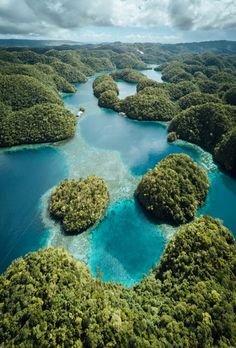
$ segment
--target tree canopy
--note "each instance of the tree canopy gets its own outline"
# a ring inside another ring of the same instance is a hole
[[[76,124],[75,118],[71,112],[60,105],[54,104],[37,104],[32,107],[13,112],[10,107],[9,107],[0,102],[0,147],[15,146],[15,145],[54,142],[69,138],[75,134]]]
[[[109,200],[109,193],[106,184],[103,179],[95,176],[91,176],[86,179],[67,179],[60,183],[51,194],[49,209],[50,214],[56,219],[62,222],[63,230],[69,234],[76,234],[81,232],[100,220],[103,216],[107,207]]]
[[[183,347],[188,348],[197,347],[234,347],[236,343],[234,326],[235,320],[235,269],[236,253],[235,242],[231,234],[219,221],[209,217],[201,217],[180,228],[168,244],[160,263],[150,276],[144,278],[142,282],[130,288],[93,278],[85,265],[75,260],[64,250],[50,248],[31,253],[20,259],[16,260],[0,278],[0,344],[7,347],[81,347],[138,347],[143,348],[160,347]]]
[[[208,190],[209,183],[206,172],[188,156],[183,154],[174,154],[166,157],[157,164],[154,169],[149,170],[142,178],[136,190],[136,197],[146,211],[155,216],[158,220],[174,224],[178,224],[185,223],[193,219],[198,208],[201,207],[205,200]]]

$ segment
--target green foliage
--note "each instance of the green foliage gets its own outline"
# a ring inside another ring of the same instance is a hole
[[[117,86],[115,82],[111,79],[112,80],[107,80],[98,84],[94,89],[94,94],[98,99],[101,95],[101,94],[107,91],[113,91],[117,96],[119,93],[119,91]]]
[[[86,58],[82,58],[82,61],[88,65],[90,67],[96,72],[115,69],[113,68],[115,67],[114,65],[109,58],[104,57],[96,58],[98,57],[87,56]]]
[[[216,74],[211,77],[211,80],[218,83],[218,84],[225,83],[231,83],[231,84],[235,83],[235,80],[236,76],[235,71],[231,70],[230,72],[223,71]]]
[[[181,81],[181,82],[174,84],[175,83],[166,84],[164,88],[166,88],[169,93],[171,100],[176,101],[182,97],[188,94],[199,91],[199,89],[193,82],[189,81]]]
[[[194,78],[193,77],[191,74],[184,71],[180,72],[171,79],[172,84],[173,83],[177,83],[183,81],[190,81]]]
[[[193,106],[209,103],[211,102],[216,103],[222,103],[222,102],[217,96],[210,94],[206,94],[198,92],[194,92],[182,97],[178,100],[178,104],[181,109],[184,110]]]
[[[103,179],[95,176],[91,176],[86,179],[75,180],[77,179],[65,180],[59,184],[53,192],[51,196],[49,207],[50,214],[56,219],[61,220],[63,228],[66,233],[73,234],[79,233],[83,231],[100,220],[103,216],[109,201],[109,193],[106,184]]]
[[[4,50],[0,49],[0,58],[1,62],[5,62],[14,63],[19,63],[21,62],[20,59],[19,59],[11,52]]]
[[[100,95],[98,102],[98,105],[101,107],[113,109],[119,109],[119,99],[116,92],[112,90],[108,90],[104,92]]]
[[[226,92],[223,97],[225,102],[232,105],[236,105],[236,86],[233,86],[233,87],[226,91]]]
[[[167,157],[158,163],[154,169],[148,171],[143,177],[136,190],[136,196],[138,200],[146,210],[155,216],[159,220],[175,224],[185,223],[193,218],[198,208],[204,203],[208,190],[209,182],[205,171],[194,162],[189,156],[182,154],[174,154]]]
[[[77,68],[83,75],[88,76],[93,74],[94,72],[93,67],[88,64],[89,65],[84,64],[81,60],[81,57],[78,51],[74,50],[53,50],[53,49],[46,52],[46,55],[51,57],[55,57],[64,63],[65,63]]]
[[[61,62],[59,60],[52,63],[51,64],[51,65],[57,73],[69,82],[72,83],[83,83],[87,81],[87,80],[86,76],[82,73],[81,73],[79,69],[69,64],[68,64]]]
[[[146,89],[144,89],[142,94],[141,92],[133,96],[129,96],[120,102],[120,110],[126,114],[130,118],[139,120],[158,121],[166,121],[170,120],[174,117],[177,112],[177,107],[167,96],[159,94],[145,94]]]
[[[146,68],[146,64],[143,61],[133,54],[122,53],[122,54],[117,55],[112,58],[113,63],[115,64],[118,69],[130,68],[135,69],[144,69]]]
[[[177,140],[178,138],[177,139],[177,134],[174,132],[170,132],[170,134],[169,132],[167,136],[167,140],[170,144],[171,143]]]
[[[214,154],[217,161],[229,172],[234,175],[236,175],[236,127],[235,127],[231,130],[227,132],[229,133],[224,134],[221,141],[217,145],[214,150]]]
[[[16,52],[15,54],[23,63],[32,64],[40,63],[49,65],[55,70],[57,74],[64,78],[69,82],[73,83],[80,82],[86,82],[86,77],[85,75],[88,71],[82,66],[77,64],[73,64],[76,59],[70,59],[67,57],[71,54],[69,52],[65,51],[58,52],[53,50],[49,50],[46,54],[39,54],[35,52],[25,50],[27,51]]]
[[[51,57],[47,57],[45,54],[41,54],[27,49],[23,50],[13,52],[14,56],[18,58],[23,64],[35,64],[39,63],[44,64],[49,64],[49,66],[52,62],[56,61],[56,59]]]
[[[176,345],[178,347],[183,346],[208,347],[228,347],[235,346],[235,316],[234,312],[235,300],[235,271],[234,267],[236,254],[235,251],[235,242],[232,236],[229,232],[220,222],[209,217],[201,217],[193,222],[180,228],[167,247],[159,267],[157,268],[156,277],[161,280],[163,285],[162,290],[169,296],[175,299],[175,307],[170,310],[169,314],[175,318],[177,322],[181,321],[183,325],[183,329],[187,327],[192,333],[193,341],[188,343]]]
[[[99,76],[94,80],[93,85],[93,90],[94,94],[98,99],[99,97],[98,104],[101,107],[110,108],[118,111],[119,109],[119,97],[118,99],[119,90],[111,75],[105,74],[107,75],[103,75]]]
[[[174,118],[169,126],[169,131],[172,132],[172,131],[176,132],[179,138],[196,144],[211,152],[213,151],[215,146],[221,141],[223,134],[227,132],[235,123],[235,115],[236,111],[233,107],[221,104],[207,103],[202,105],[194,106],[184,111],[183,111]]]
[[[39,104],[29,108],[14,112],[7,106],[1,103],[0,104],[0,147],[12,146],[16,145],[37,143],[54,142],[74,136],[76,125],[75,117],[67,110],[63,106],[55,104]]]
[[[145,277],[143,281],[132,288],[128,288],[107,282],[104,283],[92,277],[86,266],[75,260],[62,249],[46,249],[30,254],[14,262],[0,278],[0,344],[5,347],[81,347],[106,347],[169,348],[236,347],[235,328],[235,272],[236,252],[234,239],[227,229],[218,221],[209,217],[202,217],[189,224],[180,228],[169,243],[159,265],[150,277]]]
[[[212,94],[217,93],[218,87],[218,83],[209,79],[203,78],[205,79],[197,79],[196,82],[199,88],[202,93],[207,93]]]
[[[149,95],[154,97],[158,97],[160,96],[165,97],[169,99],[170,97],[167,87],[166,89],[165,86],[166,85],[160,84],[160,86],[155,87],[149,86],[151,87],[146,87],[139,92],[138,94],[140,95],[144,94],[145,95]]]
[[[137,88],[137,92],[141,91],[142,90],[147,87],[158,87],[163,84],[158,82],[147,78],[143,78],[138,81]]]
[[[127,68],[115,72],[111,74],[112,78],[116,80],[123,80],[127,82],[137,83],[141,80],[145,79],[145,75],[138,71],[133,69]]]
[[[42,83],[47,87],[50,87],[58,91],[70,93],[75,92],[75,88],[63,78],[55,72],[53,68],[50,65],[38,63],[34,65],[26,64],[20,64],[4,63],[0,65],[0,73],[6,75],[23,75],[30,76],[35,78]]]
[[[184,74],[185,74],[185,70],[184,69],[185,65],[182,63],[178,61],[174,61],[165,65],[164,68],[161,69],[162,73],[162,77],[163,81],[172,82],[174,82],[173,79],[174,78],[179,75]]]
[[[93,82],[93,89],[95,89],[100,83],[113,81],[112,77],[108,74],[104,74],[102,75],[101,75],[97,77],[96,78]]]
[[[48,103],[63,104],[56,92],[46,86],[36,79],[32,77],[23,75],[0,75],[0,101],[12,107],[13,110],[18,110],[24,108],[30,107],[36,104]]]

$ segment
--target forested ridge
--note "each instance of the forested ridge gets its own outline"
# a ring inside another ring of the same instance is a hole
[[[74,117],[64,106],[59,93],[74,93],[76,90],[74,83],[83,83],[87,81],[88,77],[99,71],[113,69],[117,66],[124,67],[141,68],[145,68],[147,65],[134,55],[120,54],[109,54],[105,52],[94,51],[83,49],[80,53],[76,50],[56,50],[51,48],[44,51],[35,51],[27,49],[16,49],[12,51],[0,50],[0,94],[1,110],[0,125],[0,147],[7,147],[15,145],[53,142],[72,137],[75,133],[76,126]]]
[[[141,121],[171,121],[169,127],[170,135],[167,140],[173,141],[180,139],[194,143],[211,152],[214,158],[225,170],[233,175],[236,175],[236,152],[234,148],[235,139],[234,134],[236,115],[236,89],[235,80],[236,76],[235,55],[226,55],[218,56],[208,53],[203,54],[185,55],[179,56],[177,60],[166,62],[156,67],[157,70],[162,72],[162,78],[166,83],[160,83],[147,78],[143,74],[132,69],[123,69],[111,74],[98,77],[93,84],[94,93],[98,98],[98,104],[103,107],[107,107],[126,115],[127,117]],[[117,88],[112,81],[119,79],[137,83],[137,93],[120,100]]]
[[[235,269],[236,255],[235,242],[231,234],[219,221],[209,217],[201,217],[179,229],[168,245],[159,265],[153,270],[152,274],[131,289],[108,282],[104,282],[92,277],[86,266],[75,260],[62,249],[45,249],[29,254],[23,258],[15,261],[0,278],[0,342],[6,347],[69,347],[148,347],[181,347],[185,348],[220,347],[232,347],[236,346],[235,327]]]
[[[221,221],[209,216],[195,217],[197,211],[205,202],[210,184],[205,170],[185,154],[172,154],[160,161],[141,178],[133,195],[148,214],[155,217],[154,223],[182,224],[168,243],[160,261],[141,282],[130,288],[111,282],[103,282],[99,276],[93,277],[86,265],[77,261],[63,249],[45,248],[14,261],[0,278],[0,347],[69,347],[102,348],[106,347],[149,348],[228,348],[236,347],[236,267],[236,251],[234,237]],[[60,93],[75,93],[75,83],[83,83],[96,72],[109,71],[93,80],[93,92],[101,107],[110,108],[124,116],[140,121],[168,121],[168,141],[185,140],[198,145],[211,153],[216,161],[230,174],[236,175],[236,83],[235,45],[231,43],[226,47],[222,41],[214,45],[210,43],[171,45],[141,44],[123,44],[119,43],[85,46],[68,49],[53,48],[0,50],[0,147],[60,141],[74,136],[76,128],[76,117],[63,106]],[[53,189],[48,204],[48,210],[52,218],[60,222],[65,233],[77,235],[100,221],[104,216],[110,198],[106,182],[100,177],[91,176],[85,179],[66,179]],[[137,84],[137,93],[122,100],[119,96],[118,79]],[[163,84],[152,80],[141,73],[149,63],[155,64],[157,70],[162,72]],[[204,46],[209,52],[203,54]]]

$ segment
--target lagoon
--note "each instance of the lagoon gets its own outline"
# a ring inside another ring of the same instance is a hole
[[[175,229],[167,225],[156,225],[146,217],[133,198],[133,194],[141,175],[170,153],[184,152],[189,155],[207,170],[211,181],[211,188],[205,205],[197,214],[207,214],[220,218],[234,234],[236,230],[236,221],[234,214],[236,203],[236,181],[220,171],[212,160],[212,156],[198,147],[184,142],[169,144],[166,140],[167,129],[165,124],[157,122],[138,122],[121,116],[114,111],[98,107],[97,101],[92,92],[92,83],[95,77],[91,77],[86,84],[77,84],[78,91],[74,94],[64,96],[65,105],[76,114],[80,106],[85,107],[85,112],[79,120],[76,135],[73,139],[56,145],[44,146],[35,149],[31,147],[14,152],[4,151],[0,152],[0,190],[2,206],[1,223],[1,268],[2,272],[12,260],[19,256],[43,246],[64,246],[77,258],[87,262],[93,274],[100,277],[105,281],[110,280],[130,286],[141,280],[159,260],[169,238],[175,233]],[[110,206],[103,221],[80,236],[64,236],[59,225],[51,221],[47,213],[47,199],[51,188],[64,178],[84,177],[93,174],[100,175],[108,182],[111,198]],[[122,97],[135,93],[135,85],[120,81],[119,88]],[[161,74],[152,70],[145,70],[146,75],[160,81]]]

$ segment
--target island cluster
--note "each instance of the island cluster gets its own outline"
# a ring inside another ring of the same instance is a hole
[[[207,216],[195,217],[199,209],[204,205],[210,185],[207,172],[186,154],[172,154],[163,159],[143,175],[133,194],[145,213],[156,224],[165,223],[180,227],[167,245],[161,260],[141,282],[129,288],[93,277],[85,264],[77,261],[63,249],[47,248],[27,255],[13,262],[0,278],[0,346],[5,347],[71,347],[86,348],[105,347],[170,348],[174,347],[197,348],[228,348],[236,346],[235,318],[236,298],[236,254],[235,241],[230,231],[217,219]],[[75,83],[83,83],[97,72],[108,71],[94,79],[93,90],[100,107],[110,108],[124,116],[140,121],[167,121],[169,142],[184,140],[200,146],[211,154],[220,167],[231,175],[236,175],[236,71],[234,46],[226,45],[214,43],[214,53],[201,53],[205,50],[211,51],[211,44],[177,45],[173,47],[156,44],[124,44],[118,43],[71,49],[56,49],[32,50],[26,49],[0,50],[0,147],[10,147],[23,144],[52,143],[73,137],[76,130],[76,117],[62,104],[61,93],[74,93],[76,89]],[[60,224],[63,234],[78,234],[99,223],[105,215],[109,202],[108,185],[102,177],[90,176],[86,178],[64,180],[52,189],[48,204],[49,215]],[[117,83],[120,79],[137,85],[136,94],[120,100]],[[155,64],[157,71],[161,71],[164,83],[151,80],[141,72],[149,64]]]

